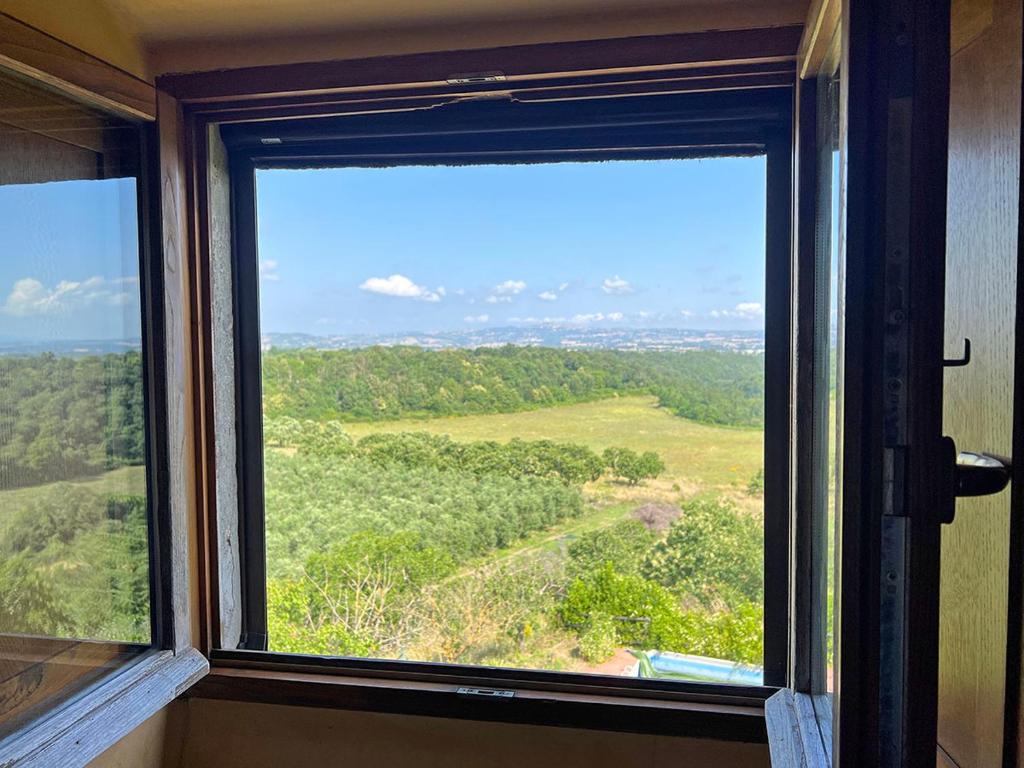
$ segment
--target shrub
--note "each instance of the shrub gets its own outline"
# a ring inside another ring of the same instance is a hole
[[[761,496],[764,492],[764,473],[763,469],[759,469],[750,480],[746,489],[747,494],[751,496]]]
[[[587,661],[593,663],[601,663],[612,657],[615,653],[617,636],[615,622],[611,617],[604,614],[598,614],[591,617],[590,621],[579,636],[578,644],[580,655]]]
[[[656,477],[664,471],[665,465],[658,455],[653,452],[646,452],[639,454],[627,448],[610,447],[604,451],[602,457],[607,468],[615,476],[625,481],[630,485],[636,485],[642,480]]]
[[[565,599],[559,608],[560,615],[566,626],[582,632],[595,616],[611,616],[616,622],[616,636],[619,644],[637,647],[661,647],[665,640],[673,636],[675,625],[683,619],[679,607],[671,592],[662,586],[637,575],[618,573],[611,564],[605,564],[597,570],[577,579],[570,584]]]
[[[732,503],[718,498],[704,497],[683,504],[681,517],[673,522],[666,537],[652,548],[641,570],[649,578],[694,598],[707,608],[723,603],[727,605],[745,601],[760,602],[763,595],[763,528],[758,520],[737,510]]]
[[[607,527],[581,534],[568,548],[570,575],[575,576],[587,574],[609,564],[613,566],[620,574],[638,574],[645,555],[656,539],[639,520],[624,520]]]

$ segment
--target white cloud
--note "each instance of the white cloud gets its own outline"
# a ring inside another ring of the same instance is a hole
[[[1,308],[5,314],[18,317],[41,316],[65,314],[74,310],[98,304],[113,306],[124,306],[132,301],[133,294],[122,289],[139,281],[137,277],[121,277],[107,280],[97,275],[82,281],[60,281],[53,288],[48,288],[35,278],[28,277],[17,280]]]
[[[491,294],[484,299],[485,303],[492,304],[507,303],[511,303],[514,297],[522,292],[526,287],[526,282],[519,280],[507,280],[493,287]]]
[[[277,281],[281,278],[277,273],[278,263],[276,260],[268,259],[259,261],[259,275],[263,280],[272,281]]]
[[[549,291],[545,291],[537,295],[539,299],[546,301],[554,301],[558,298],[556,293]]]
[[[678,313],[683,317],[689,319],[695,316],[695,313],[691,310],[687,309],[683,309]]]
[[[604,279],[601,288],[604,293],[614,295],[619,295],[633,293],[634,289],[628,281],[617,275],[613,277]]]
[[[558,289],[560,292],[564,292],[569,286],[569,282],[564,282],[559,285]]]
[[[624,317],[623,312],[612,312],[606,316],[608,320],[613,321],[621,321]]]
[[[577,314],[572,317],[572,323],[583,323],[598,322],[604,320],[605,318],[604,314],[600,313],[592,313],[588,314]]]
[[[710,316],[717,319],[724,318],[730,318],[744,320],[755,320],[764,317],[764,310],[761,302],[740,302],[732,309],[718,309],[710,311]]]
[[[516,295],[522,292],[526,288],[526,284],[524,281],[516,280],[507,280],[496,286],[493,290],[494,294],[499,295]]]
[[[469,323],[486,323],[489,319],[489,315],[485,314],[482,314],[477,316],[468,316],[464,317],[464,322]]]
[[[368,279],[359,286],[361,290],[388,296],[432,302],[440,301],[444,291],[443,285],[437,290],[433,291],[416,284],[406,276],[399,274],[394,274],[386,278],[378,277],[372,277]]]
[[[758,302],[744,302],[737,304],[734,310],[737,314],[748,317],[759,317],[763,316],[764,312],[762,304]]]

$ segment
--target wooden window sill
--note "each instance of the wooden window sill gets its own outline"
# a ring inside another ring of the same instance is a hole
[[[756,705],[738,705],[526,689],[517,685],[511,697],[460,693],[458,684],[289,671],[217,667],[188,692],[190,697],[440,717],[627,732],[758,743],[766,743],[764,707]]]
[[[829,768],[832,764],[831,723],[832,719],[831,698],[827,695],[812,696],[783,688],[765,702],[765,716],[772,768]]]
[[[194,684],[209,671],[208,660],[192,648],[178,652],[156,650],[141,657],[135,662],[104,679],[12,735],[0,745],[0,768],[23,768],[29,766],[60,766],[69,768],[86,764]]]

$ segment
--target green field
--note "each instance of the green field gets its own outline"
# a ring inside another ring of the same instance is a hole
[[[435,434],[445,434],[458,441],[487,440],[506,441],[516,437],[526,440],[548,439],[583,444],[599,452],[610,445],[658,453],[666,464],[666,472],[658,482],[675,482],[689,490],[743,489],[763,464],[763,430],[707,425],[683,419],[657,407],[657,398],[650,396],[625,396],[584,403],[516,413],[479,415],[417,420],[347,424],[344,429],[356,439],[375,433],[426,431]]]
[[[64,482],[70,485],[90,490],[96,493],[105,495],[120,494],[144,496],[146,492],[145,466],[129,466],[92,476]],[[12,514],[27,502],[49,492],[58,482],[12,489],[0,490],[0,515]]]

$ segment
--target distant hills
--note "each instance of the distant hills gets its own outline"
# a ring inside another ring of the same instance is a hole
[[[141,350],[141,339],[105,339],[95,340],[81,339],[25,340],[0,337],[0,356],[27,356],[48,353],[63,357],[80,357]]]
[[[417,332],[370,335],[317,335],[302,333],[267,333],[262,336],[262,349],[355,349],[373,346],[413,346],[429,349],[497,347],[506,345],[547,347],[584,350],[655,351],[720,350],[752,354],[764,351],[764,332],[743,330],[705,330],[658,328],[581,328],[577,326],[545,324],[533,326],[513,326],[427,333]],[[71,357],[119,353],[141,349],[141,339],[93,339],[23,340],[0,337],[0,357],[34,355],[46,353]]]
[[[430,349],[495,347],[507,345],[524,346],[539,346],[569,349],[594,349],[628,351],[726,350],[752,354],[764,351],[764,332],[739,330],[703,330],[660,328],[627,329],[609,328],[581,328],[576,326],[546,324],[531,326],[514,326],[428,333],[419,332],[371,335],[337,335],[323,336],[301,333],[267,333],[262,336],[262,349],[354,349],[372,346],[414,346]]]

